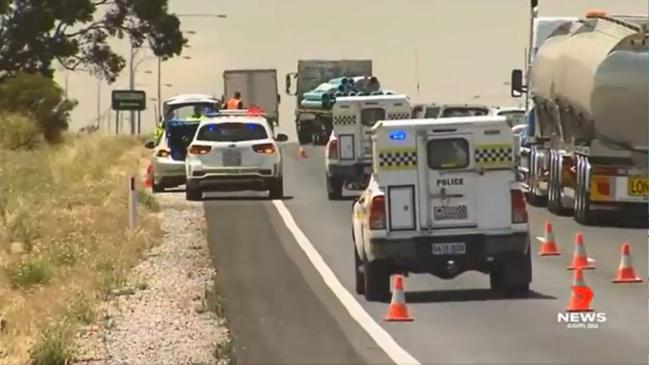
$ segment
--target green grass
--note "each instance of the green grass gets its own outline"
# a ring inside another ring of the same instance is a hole
[[[94,305],[95,304],[92,299],[83,294],[79,294],[78,296],[74,298],[70,306],[69,310],[69,314],[70,318],[82,324],[87,325],[94,323],[97,317]]]
[[[50,264],[40,259],[27,259],[19,262],[8,268],[7,271],[11,284],[15,288],[29,288],[38,285],[43,285],[49,282],[53,274],[53,269]]]
[[[137,191],[137,199],[139,204],[154,212],[158,212],[160,211],[160,207],[154,196],[146,191]]]
[[[50,325],[41,335],[34,344],[30,350],[29,355],[33,365],[65,365],[68,361],[74,357],[74,350],[72,342],[71,329],[69,323],[62,321]]]

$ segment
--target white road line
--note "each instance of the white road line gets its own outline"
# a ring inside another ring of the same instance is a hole
[[[397,364],[407,364],[418,365],[421,363],[407,352],[391,337],[389,333],[378,324],[365,310],[352,295],[344,287],[303,232],[301,231],[288,209],[282,201],[273,199],[273,203],[285,224],[322,278],[325,283],[345,308],[351,316],[368,334],[387,355]]]

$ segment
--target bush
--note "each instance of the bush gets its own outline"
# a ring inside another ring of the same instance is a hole
[[[76,102],[65,99],[62,90],[54,80],[37,74],[18,73],[16,76],[0,84],[0,110],[15,113],[25,114],[33,118],[46,140],[51,143],[60,141],[63,133],[68,129],[68,120],[70,113],[76,106]]]
[[[30,355],[33,365],[63,365],[73,358],[74,353],[71,341],[72,336],[70,336],[71,332],[70,325],[65,322],[60,322],[51,325],[42,333],[40,337],[30,350]]]
[[[15,150],[22,148],[27,149],[32,149],[38,146],[41,141],[42,132],[37,124],[24,115],[13,113],[0,113],[0,148]]]
[[[47,283],[50,279],[52,274],[52,268],[44,260],[26,260],[18,263],[11,267],[7,270],[10,281],[14,288],[28,288],[33,286]]]

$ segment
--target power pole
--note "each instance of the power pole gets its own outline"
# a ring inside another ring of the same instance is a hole
[[[157,109],[159,114],[161,110],[162,99],[161,101],[161,67],[162,61],[161,57],[158,57],[157,79]],[[156,126],[158,122],[159,123],[160,119],[156,117]]]
[[[134,90],[135,82],[134,67],[135,49],[131,43],[130,55],[129,70],[129,90]],[[135,111],[130,111],[130,134],[133,135],[135,134]]]

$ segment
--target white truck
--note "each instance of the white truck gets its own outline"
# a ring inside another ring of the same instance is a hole
[[[358,190],[364,188],[368,182],[371,169],[372,155],[370,133],[372,128],[377,121],[382,120],[409,119],[410,115],[410,109],[408,97],[404,95],[375,95],[371,96],[359,96],[337,97],[332,109],[333,121],[333,130],[330,136],[325,149],[325,160],[326,182],[329,199],[338,199],[342,197],[342,189]]]
[[[227,70],[223,72],[224,90],[224,102],[233,97],[236,91],[241,92],[241,99],[245,108],[256,106],[262,108],[264,113],[272,128],[279,125],[279,112],[280,96],[278,91],[277,74],[276,70],[272,69],[248,69],[246,70]]]
[[[526,92],[535,104],[534,111],[528,119],[527,155],[522,155],[521,164],[529,201],[537,206],[546,204],[551,212],[562,215],[573,215],[575,220],[583,224],[596,224],[600,218],[609,218],[623,212],[634,218],[643,217],[646,222],[649,187],[647,181],[647,134],[648,106],[647,79],[648,73],[647,16],[611,16],[601,12],[589,12],[585,18],[564,23],[552,32],[538,50],[530,69],[528,85],[524,85],[522,71],[514,70],[512,74],[512,94]]]
[[[389,295],[391,273],[428,273],[443,279],[451,279],[467,271],[478,271],[490,275],[491,288],[506,295],[527,295],[532,277],[528,220],[525,199],[513,169],[513,137],[505,117],[486,116],[433,119],[379,121],[372,129],[372,175],[369,185],[353,205],[352,231],[355,258],[356,292],[364,295],[368,301],[383,300]]]

